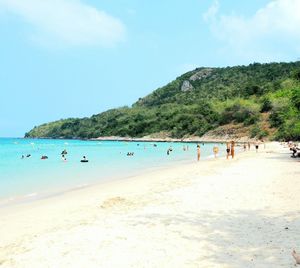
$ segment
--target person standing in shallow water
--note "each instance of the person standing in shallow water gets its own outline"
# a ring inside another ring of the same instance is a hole
[[[233,141],[231,141],[231,151],[230,149],[232,158],[233,160],[235,153],[234,145],[235,147],[235,142]]]
[[[218,155],[219,150],[218,146],[215,145],[213,148],[214,157],[217,158],[217,153]]]
[[[261,143],[263,144],[263,148],[266,149],[266,144],[264,140],[262,138]]]
[[[256,154],[258,151],[259,145],[257,141],[255,144]]]
[[[227,149],[226,147],[226,154],[227,152],[226,159],[229,159],[230,151],[230,144],[228,141],[226,144]]]
[[[197,148],[197,161],[201,160],[200,159],[200,146],[198,143]]]

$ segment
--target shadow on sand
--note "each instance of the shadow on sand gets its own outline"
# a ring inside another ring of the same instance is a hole
[[[289,213],[279,216],[266,215],[263,211],[237,211],[213,213],[208,211],[196,213],[186,212],[178,214],[157,214],[153,213],[146,216],[136,216],[129,219],[132,226],[137,227],[141,225],[164,225],[166,232],[165,234],[166,238],[176,236],[181,242],[178,246],[188,244],[193,245],[195,254],[192,267],[205,267],[204,263],[210,262],[213,267],[230,267],[234,268],[247,267],[294,267],[294,263],[291,253],[292,249],[298,247],[300,251],[300,211]],[[203,256],[202,252],[210,252]],[[170,247],[168,243],[165,243],[166,247]],[[165,249],[166,253],[170,248]]]

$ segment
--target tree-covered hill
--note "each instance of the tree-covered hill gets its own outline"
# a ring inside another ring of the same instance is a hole
[[[94,138],[106,136],[141,137],[161,133],[170,137],[179,138],[190,136],[201,136],[208,131],[217,129],[227,125],[232,125],[246,128],[249,136],[258,138],[267,137],[275,139],[300,139],[300,61],[291,63],[279,63],[261,64],[255,63],[248,66],[241,66],[221,68],[198,68],[179,77],[165,86],[157,89],[146,97],[140,99],[130,107],[123,107],[111,110],[86,118],[72,118],[48,123],[34,128],[24,135],[26,137],[77,138]]]

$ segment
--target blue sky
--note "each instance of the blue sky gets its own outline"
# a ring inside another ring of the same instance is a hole
[[[89,0],[0,0],[0,129],[0,137],[22,136],[35,125],[63,118],[91,116],[107,109],[131,104],[159,87],[164,85],[186,71],[202,66],[223,66],[245,64],[254,62],[293,61],[300,59],[300,17],[297,13],[300,9],[300,0],[254,0],[248,1],[218,0],[190,0],[186,1],[172,0],[151,1],[133,0],[117,0],[111,1]]]

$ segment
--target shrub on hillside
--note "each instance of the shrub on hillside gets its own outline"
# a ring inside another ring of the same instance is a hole
[[[260,112],[267,112],[271,110],[273,106],[272,107],[272,103],[269,98],[265,97],[266,98],[263,98],[261,106]]]
[[[256,109],[252,107],[243,105],[238,103],[236,103],[231,106],[226,107],[220,116],[221,124],[225,124],[229,123],[233,121],[237,123],[244,123],[244,125],[250,125],[255,123],[259,119],[259,115]]]

